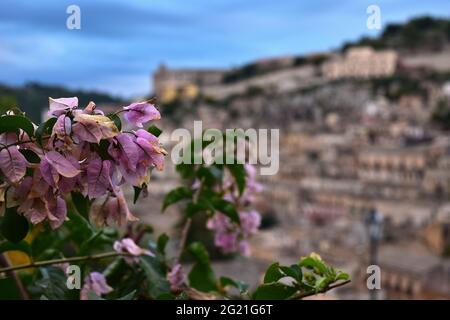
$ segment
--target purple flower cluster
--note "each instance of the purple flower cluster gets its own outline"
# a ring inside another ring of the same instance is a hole
[[[235,191],[236,189],[231,179],[225,182],[226,189],[230,191],[224,195],[225,199],[235,203],[238,208],[240,208],[239,214],[240,220],[240,224],[234,223],[229,217],[222,213],[217,213],[207,221],[207,228],[214,232],[214,241],[216,246],[222,249],[224,253],[228,253],[239,252],[246,256],[250,255],[250,248],[248,239],[257,232],[261,222],[261,216],[257,211],[248,209],[248,206],[254,201],[255,193],[262,191],[262,186],[256,182],[256,171],[254,167],[246,164],[246,188],[244,193],[239,197]]]
[[[114,290],[107,283],[104,275],[98,272],[91,272],[86,278],[83,286],[80,292],[80,300],[89,300],[89,292],[93,292],[98,296],[112,292]]]
[[[177,264],[167,273],[167,278],[169,282],[171,290],[174,291],[180,290],[180,289],[183,285],[186,279],[186,275],[182,268],[181,264]]]
[[[165,151],[161,146],[157,137],[142,129],[131,131],[121,132],[111,118],[107,116],[91,101],[85,109],[78,109],[78,98],[49,99],[50,108],[49,116],[56,118],[52,131],[39,143],[22,130],[18,133],[0,133],[0,170],[13,195],[7,206],[18,206],[18,210],[34,224],[47,220],[53,229],[60,227],[67,218],[66,199],[71,192],[78,192],[90,199],[95,199],[91,212],[91,219],[99,225],[115,223],[119,225],[136,219],[129,210],[120,186],[126,182],[134,186],[141,187],[148,185],[152,168],[162,170],[163,166]],[[142,127],[142,123],[160,118],[159,111],[150,103],[140,102],[122,108],[125,118],[133,124]],[[32,151],[39,157],[39,161],[28,162],[23,153],[24,149]]]
[[[139,259],[136,257],[143,255],[154,256],[154,254],[148,250],[144,249],[140,247],[135,243],[133,239],[129,238],[125,238],[123,239],[115,242],[113,246],[114,250],[119,253],[127,253],[131,255],[132,256],[125,256],[124,258],[126,262],[130,264],[139,262]]]

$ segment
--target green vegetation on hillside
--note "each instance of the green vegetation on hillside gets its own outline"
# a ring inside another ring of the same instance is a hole
[[[404,24],[388,24],[384,30],[378,38],[363,37],[359,40],[355,42],[350,42],[343,45],[342,52],[350,47],[363,45],[372,47],[376,49],[390,48],[398,50],[404,50],[417,52],[438,51],[442,50],[450,44],[450,20],[425,16],[412,19]]]
[[[77,96],[79,99],[79,105],[82,106],[86,105],[90,101],[94,101],[98,104],[103,103],[121,103],[125,101],[107,94],[89,91],[72,90],[59,86],[52,86],[35,83],[29,83],[21,87],[12,87],[0,84],[0,107],[6,104],[16,103],[30,118],[36,122],[40,122],[42,110],[47,109],[48,107],[48,97],[52,97],[56,98],[63,97],[70,97]]]

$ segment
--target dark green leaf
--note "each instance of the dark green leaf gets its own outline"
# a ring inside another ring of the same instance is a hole
[[[55,267],[48,267],[46,268],[39,268],[42,274],[42,278],[36,282],[37,286],[42,289],[42,295],[49,300],[64,300],[72,298],[79,293],[75,290],[69,290],[67,286],[67,277],[63,270],[59,268]]]
[[[169,206],[181,200],[191,198],[193,194],[191,190],[186,187],[178,187],[178,188],[172,190],[164,197],[162,209],[163,211]]]
[[[133,203],[134,205],[137,201],[141,192],[143,189],[143,188],[135,186],[133,186],[134,192]]]
[[[197,213],[201,212],[205,212],[211,214],[214,212],[214,208],[211,203],[210,201],[209,201],[205,198],[200,198],[197,203],[189,202],[186,206],[185,213],[190,217],[194,216]]]
[[[198,242],[194,242],[188,247],[189,251],[194,257],[196,261],[188,276],[190,286],[200,291],[207,292],[216,290],[216,281],[215,276],[210,264],[210,260],[209,255],[204,245]]]
[[[227,167],[234,178],[238,187],[239,194],[242,194],[245,188],[246,184],[246,173],[245,166],[242,164],[228,164]]]
[[[198,179],[205,185],[210,186],[212,186],[221,183],[222,179],[223,173],[221,169],[215,166],[211,166],[209,167],[202,167],[198,169],[197,174]]]
[[[280,266],[278,262],[276,262],[269,266],[269,267],[266,271],[263,282],[266,283],[276,282],[277,281],[285,276],[280,270]]]
[[[157,127],[153,125],[151,126],[146,130],[150,133],[157,137],[159,137],[162,132],[162,130]]]
[[[29,226],[27,219],[17,212],[17,207],[12,208],[7,208],[1,224],[1,232],[4,237],[8,240],[14,243],[18,243],[25,238],[28,232]]]
[[[95,145],[98,153],[100,156],[102,160],[115,160],[109,155],[108,150],[110,144],[108,140],[103,139],[103,140],[100,141],[99,145]]]
[[[297,290],[294,288],[283,284],[278,282],[269,283],[259,286],[253,295],[253,299],[258,300],[283,300],[287,299],[293,295]]]
[[[291,277],[299,282],[302,280],[302,273],[301,268],[297,265],[294,264],[289,267],[287,266],[280,266],[281,271],[288,276]]]
[[[120,132],[122,128],[122,123],[120,117],[116,114],[112,113],[108,115],[108,118],[112,120],[113,120],[113,121],[115,125],[118,129]]]
[[[51,134],[53,127],[55,124],[58,118],[52,117],[45,122],[39,125],[37,129],[36,130],[35,134],[37,141],[40,145],[42,145],[42,141],[44,136]]]
[[[216,198],[211,200],[212,205],[213,205],[216,210],[221,212],[227,216],[233,221],[239,224],[240,224],[240,220],[239,215],[233,203],[221,198]]]
[[[30,245],[26,242],[22,240],[23,241],[21,241],[17,243],[13,243],[8,241],[4,241],[0,243],[0,254],[4,252],[11,251],[20,251],[25,253],[30,256],[31,256],[31,249]]]
[[[192,268],[188,276],[190,286],[200,291],[205,292],[216,291],[216,282],[214,273],[210,265],[196,263]]]
[[[181,176],[184,179],[192,178],[195,174],[195,166],[192,164],[186,164],[182,163],[176,165],[176,170]]]
[[[40,158],[34,151],[27,149],[20,149],[19,151],[23,154],[27,161],[31,163],[40,163]]]
[[[167,293],[159,295],[156,299],[159,300],[175,300],[175,296],[170,293]]]
[[[148,292],[151,297],[155,298],[161,295],[161,294],[170,293],[170,287],[169,283],[166,279],[165,271],[161,264],[154,258],[149,256],[140,256],[141,266],[145,273],[147,280]]]
[[[169,236],[168,238],[167,234],[164,233],[160,235],[157,240],[157,250],[162,254],[166,253],[165,252],[165,248],[169,240]]]
[[[4,116],[0,116],[0,135],[1,133],[10,132],[18,132],[19,129],[21,129],[27,133],[29,137],[33,137],[34,135],[34,127],[31,121],[25,117],[21,116],[13,115],[8,115]]]
[[[133,290],[133,291],[129,293],[124,296],[117,299],[118,300],[133,300],[136,294],[136,290]]]
[[[248,289],[249,285],[241,281],[239,281],[226,277],[221,277],[220,280],[220,285],[223,289],[224,288],[228,286],[231,286],[236,288],[242,293],[246,291]]]
[[[68,210],[68,216],[69,220],[65,222],[65,226],[68,227],[71,232],[72,236],[76,241],[76,242],[81,243],[95,234],[95,231],[92,226],[87,219],[71,210]]]
[[[107,300],[98,295],[93,291],[89,290],[87,294],[88,300],[96,301],[103,300]]]
[[[89,215],[90,206],[90,202],[88,198],[84,197],[81,193],[77,192],[72,192],[71,194],[73,203],[75,207],[79,214],[80,214],[85,218],[87,219]]]

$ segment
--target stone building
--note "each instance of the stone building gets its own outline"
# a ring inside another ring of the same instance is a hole
[[[396,52],[392,50],[375,51],[370,47],[355,47],[347,50],[347,51],[343,57],[338,57],[326,62],[322,66],[322,71],[325,77],[330,79],[351,78],[365,78],[387,76],[392,75],[396,69],[398,57]]]
[[[224,72],[223,70],[215,69],[175,69],[173,70],[168,68],[164,65],[160,65],[157,71],[154,73],[153,78],[154,93],[163,101],[169,101],[180,95],[182,95],[193,98],[198,94],[200,88],[221,83]]]

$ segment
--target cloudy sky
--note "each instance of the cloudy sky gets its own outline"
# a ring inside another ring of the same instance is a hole
[[[162,61],[171,67],[226,67],[235,66],[262,57],[313,52],[337,48],[343,41],[356,39],[363,35],[376,35],[377,31],[366,29],[366,8],[373,3],[381,8],[382,25],[389,22],[401,22],[411,17],[426,14],[444,17],[450,16],[450,6],[447,0],[410,1],[406,0],[393,1],[301,0],[188,0],[116,0],[98,1],[86,0],[56,1],[44,0],[34,1],[0,0],[0,82],[18,86],[29,81],[63,85],[73,88],[96,89],[127,97],[149,93],[151,86],[150,75]],[[67,7],[73,3],[81,8],[81,30],[70,30],[66,29]]]

